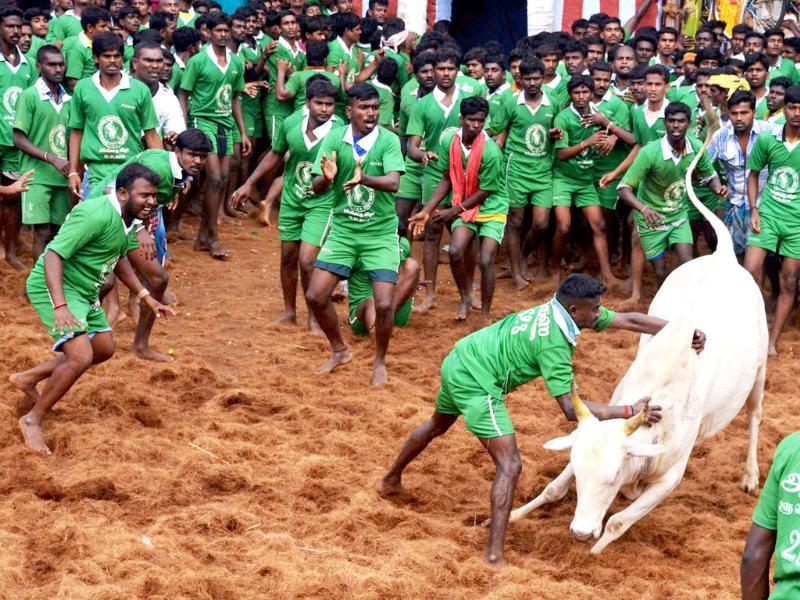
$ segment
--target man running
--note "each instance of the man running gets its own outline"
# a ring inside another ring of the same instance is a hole
[[[394,323],[394,295],[399,264],[398,225],[394,195],[397,191],[404,163],[397,135],[378,125],[379,93],[368,83],[358,83],[348,90],[350,126],[333,131],[324,139],[311,172],[314,177],[312,187],[314,194],[322,194],[332,187],[334,191],[332,230],[319,253],[306,296],[308,304],[331,345],[332,356],[317,372],[321,374],[330,372],[340,365],[350,362],[352,356],[341,336],[338,320],[331,296],[339,281],[348,277],[357,265],[368,272],[373,288],[376,317],[375,326],[375,357],[373,365],[373,385],[381,385],[387,382],[386,354]]]
[[[136,220],[147,219],[155,208],[158,177],[147,168],[134,164],[123,169],[118,176],[114,193],[82,202],[71,212],[64,225],[39,259],[27,280],[27,293],[32,305],[55,342],[53,351],[61,351],[62,355],[10,377],[11,383],[26,394],[30,411],[19,420],[19,426],[27,446],[34,451],[49,454],[50,450],[45,442],[42,427],[43,418],[66,393],[84,372],[94,365],[108,360],[114,354],[114,344],[110,326],[100,305],[99,292],[109,273],[114,272],[138,299],[157,315],[170,316],[174,314],[173,309],[156,301],[138,279],[125,255],[136,246]],[[40,395],[36,387],[44,378],[48,380]]]
[[[619,329],[648,334],[657,334],[668,322],[658,318],[638,313],[615,313],[600,305],[606,286],[587,275],[573,274],[565,279],[550,302],[513,314],[458,341],[441,364],[441,385],[432,417],[411,433],[390,469],[376,486],[380,495],[406,495],[401,480],[405,468],[437,437],[447,432],[460,415],[464,416],[467,429],[477,436],[495,463],[496,471],[491,490],[491,525],[485,557],[486,563],[504,565],[504,540],[517,480],[522,467],[513,426],[505,402],[505,394],[536,378],[542,377],[550,395],[554,397],[567,420],[576,421],[570,398],[575,385],[572,360],[576,342],[581,329]],[[583,400],[589,410],[600,420],[627,418],[644,410],[648,399],[643,399],[631,406],[611,406]],[[657,422],[660,418],[660,406],[648,406],[647,422]],[[701,331],[694,331],[693,347],[699,351],[704,347],[705,337]]]

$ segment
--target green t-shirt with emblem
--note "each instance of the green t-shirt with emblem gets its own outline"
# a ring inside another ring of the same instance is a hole
[[[378,190],[362,185],[356,185],[353,189],[345,191],[342,185],[353,177],[356,166],[355,149],[353,143],[352,125],[333,130],[323,141],[312,170],[312,175],[322,175],[321,160],[322,155],[329,157],[336,151],[337,174],[330,186],[334,191],[334,198],[332,226],[337,235],[367,236],[396,235],[398,222],[395,206],[395,194]],[[363,174],[373,176],[382,176],[390,172],[404,172],[405,168],[398,135],[377,125],[371,133],[357,141],[361,147],[369,150],[360,158]]]
[[[508,112],[512,106],[509,101],[514,95],[512,88],[508,83],[504,83],[493,92],[489,92],[488,98],[489,108],[489,114],[486,123],[485,128],[492,136],[496,136],[506,128],[501,125],[508,122]]]
[[[178,184],[183,178],[183,172],[177,173],[180,169],[173,152],[160,149],[148,149],[130,158],[104,179],[99,185],[93,186],[90,190],[90,198],[106,194],[110,188],[115,187],[115,181],[120,172],[130,164],[137,163],[150,169],[157,175],[159,180],[156,197],[157,202],[162,205],[168,205],[173,202],[175,195],[182,189],[182,182]]]
[[[0,115],[2,119],[0,123],[0,146],[13,146],[13,124],[15,120],[17,101],[23,91],[31,85],[38,76],[33,64],[27,61],[18,49],[19,62],[16,67],[11,66],[7,61],[2,53],[0,53],[0,93],[2,97],[0,104]]]
[[[358,53],[358,48],[355,44],[348,50],[343,40],[339,36],[328,43],[328,50],[327,65],[333,68],[336,73],[338,73],[339,64],[343,62],[347,64],[349,68],[346,77],[347,82],[350,84],[354,83],[359,70]]]
[[[66,69],[65,76],[66,78],[79,80],[93,75],[97,70],[96,64],[92,55],[91,42],[82,31],[80,35],[69,38],[64,42],[62,49],[66,63]]]
[[[572,104],[556,115],[554,122],[554,126],[562,131],[562,137],[554,143],[554,148],[558,149],[571,147],[579,144],[590,137],[601,128],[597,126],[584,127],[581,121],[581,117]],[[593,146],[587,148],[569,160],[555,160],[554,176],[566,180],[593,185],[593,179],[595,160],[599,154]]]
[[[783,141],[783,128],[779,127],[774,131],[759,135],[750,152],[747,166],[751,171],[758,172],[765,168],[769,170],[769,177],[760,198],[759,211],[761,215],[783,220],[790,218],[795,224],[800,218],[800,146],[796,146],[790,150]]]
[[[627,104],[614,94],[608,94],[596,105],[597,109],[615,125],[628,131],[632,130],[630,111]],[[627,144],[618,139],[611,152],[607,155],[598,154],[595,159],[595,179],[599,180],[604,174],[612,172],[625,160],[631,149]]]
[[[356,307],[373,296],[373,291],[372,282],[369,277],[369,272],[360,268],[357,268],[352,271],[348,280],[348,306],[352,307]],[[399,263],[401,266],[410,255],[411,251],[410,243],[407,238],[399,237]]]
[[[341,121],[333,116],[329,126],[324,126],[318,133],[317,139],[313,141],[306,136],[307,117],[301,110],[292,114],[278,127],[275,138],[272,142],[272,150],[278,154],[289,153],[284,170],[284,180],[281,197],[281,207],[306,209],[319,208],[330,208],[333,203],[334,190],[332,185],[323,194],[314,194],[312,188],[312,169],[323,139],[335,129],[343,126]]]
[[[506,123],[493,124],[493,128],[509,129],[505,147],[509,178],[523,178],[533,185],[552,181],[553,174],[554,150],[549,131],[554,127],[554,119],[559,110],[555,103],[547,92],[543,90],[538,104],[534,110],[530,108],[524,98],[524,91],[506,99],[509,106],[507,111],[508,119]]]
[[[53,43],[57,41],[64,41],[70,37],[77,36],[83,31],[80,20],[81,19],[72,14],[65,13],[57,18],[50,25],[46,39],[48,43]]]
[[[58,106],[48,97],[42,99],[42,89],[48,91],[42,79],[25,90],[19,97],[13,128],[23,133],[33,145],[42,150],[66,160],[68,147],[68,123],[72,102],[69,95],[63,90],[62,103]],[[51,164],[33,157],[24,152],[20,152],[20,171],[24,172],[35,169],[34,182],[39,184],[64,187],[68,184],[66,177]]]
[[[498,397],[538,377],[542,376],[549,393],[555,397],[568,393],[574,380],[572,362],[577,326],[562,307],[555,300],[511,315],[456,342],[454,350],[463,366],[470,372],[486,393]],[[594,331],[601,331],[609,326],[615,318],[615,313],[601,306],[599,310],[600,315],[594,327]]]
[[[648,124],[644,112],[648,104],[646,103],[642,106],[633,108],[631,112],[631,117],[634,137],[637,144],[643,146],[653,141],[659,140],[667,134],[663,117],[657,117],[653,124]]]
[[[189,93],[189,111],[192,119],[201,118],[231,129],[236,126],[232,111],[232,103],[235,95],[244,91],[244,65],[242,59],[226,50],[228,62],[224,69],[218,65],[213,48],[209,45],[187,61],[186,68],[181,78],[180,87]]]
[[[123,74],[120,83],[111,96],[109,91],[101,88],[99,81],[99,72],[91,77],[81,80],[75,85],[68,127],[83,131],[80,158],[84,163],[103,162],[122,163],[132,156],[144,150],[141,133],[153,129],[157,129],[159,125],[149,88],[141,82]]]
[[[499,146],[488,136],[485,142],[478,175],[478,184],[480,190],[492,192],[480,206],[478,220],[482,217],[497,215],[504,215],[508,214],[509,202],[503,180],[503,169],[504,165],[503,154]],[[442,141],[440,159],[444,173],[448,173],[450,168],[450,149],[455,140],[455,135],[461,131],[457,130],[445,134]],[[468,157],[460,147],[460,152],[462,160],[462,169],[466,171]]]
[[[335,100],[335,113],[340,119],[344,120],[345,116],[346,98],[341,86],[341,82],[338,76],[325,69],[315,68],[306,68],[304,70],[292,73],[286,81],[285,86],[287,91],[293,96],[294,106],[294,112],[303,108],[306,103],[307,97],[306,98],[307,83],[310,78],[317,75],[321,75],[328,79],[337,90],[337,94]]]
[[[775,587],[769,596],[770,600],[793,600],[800,597],[800,432],[795,432],[783,439],[776,449],[772,464],[759,500],[752,517],[753,523],[765,529],[776,532],[774,572]]]
[[[120,257],[124,256],[131,250],[137,248],[135,223],[127,230],[115,204],[117,199],[102,196],[81,201],[68,215],[63,225],[37,261],[29,277],[29,285],[46,288],[44,268],[44,258],[48,250],[60,255],[63,262],[63,284],[65,289],[75,292],[90,302],[97,301],[100,288],[105,284],[105,276],[113,271]]]
[[[270,117],[274,116],[279,119],[286,118],[294,112],[294,100],[279,101],[276,96],[275,91],[277,87],[277,64],[279,60],[289,62],[292,67],[292,72],[300,72],[304,70],[307,64],[305,52],[298,46],[297,51],[293,52],[288,41],[281,37],[278,43],[276,51],[269,56],[267,62],[269,73],[269,80],[270,88],[267,95],[267,100],[264,107],[265,111],[265,116],[269,122]]]
[[[686,217],[689,203],[685,183],[685,176],[689,166],[702,145],[698,140],[687,136],[685,144],[690,144],[692,152],[682,154],[676,162],[671,149],[665,138],[649,143],[640,150],[631,166],[622,179],[623,183],[638,191],[637,196],[641,202],[661,215],[664,224]],[[705,178],[716,175],[707,152],[703,154],[695,170],[699,176]],[[640,212],[636,211],[633,217],[642,228],[646,227],[645,221]]]

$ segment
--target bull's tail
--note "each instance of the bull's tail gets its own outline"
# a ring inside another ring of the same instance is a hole
[[[706,118],[708,122],[706,137],[705,141],[700,151],[696,153],[685,176],[685,182],[688,195],[692,204],[712,226],[717,238],[717,247],[714,255],[727,260],[736,261],[731,235],[722,221],[697,198],[692,183],[692,176],[699,161],[708,150],[714,134],[719,128],[719,121],[713,109],[707,99],[703,99],[706,110]]]

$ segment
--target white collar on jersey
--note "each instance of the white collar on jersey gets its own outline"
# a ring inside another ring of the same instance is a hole
[[[131,83],[129,75],[123,71],[121,74],[121,78],[119,84],[110,90],[105,89],[100,82],[100,71],[96,71],[91,77],[92,81],[106,101],[109,102],[112,100],[119,90],[131,88]]]
[[[315,140],[312,140],[308,137],[306,132],[308,125],[309,116],[306,115],[301,124],[301,130],[306,148],[309,150],[317,144],[330,132],[333,127],[334,123],[337,119],[335,115],[331,115],[330,119],[321,125],[312,130]]]
[[[435,86],[432,92],[433,97],[444,113],[445,117],[449,116],[450,113],[456,104],[459,94],[459,89],[458,85],[454,85],[453,90],[452,101],[450,105],[448,106],[443,105],[442,102],[446,96],[446,92],[442,91],[438,86]]]
[[[27,60],[23,53],[20,51],[19,47],[15,47],[17,54],[19,58],[19,62],[15,65],[12,64],[7,61],[4,54],[0,51],[0,62],[6,63],[9,69],[14,73],[16,73],[22,65],[23,63],[28,64]]]
[[[644,117],[646,122],[649,127],[652,127],[655,122],[660,118],[665,118],[665,110],[668,103],[665,98],[664,100],[663,98],[661,108],[657,111],[650,111],[650,104],[649,100],[645,101],[643,112]]]
[[[554,297],[550,303],[554,320],[572,346],[576,345],[576,339],[580,334],[580,328],[569,313],[567,309]],[[547,310],[543,306],[541,310]]]
[[[186,65],[184,61],[179,57],[177,53],[173,54],[175,62],[181,70],[185,69]]]
[[[671,160],[677,164],[685,156],[694,154],[694,149],[688,138],[685,139],[684,148],[680,155],[676,157],[675,152],[671,145],[669,143],[667,135],[661,138],[660,144],[662,153],[662,157],[664,161]]]
[[[490,98],[496,95],[501,94],[510,89],[511,89],[511,87],[509,83],[504,81],[501,85],[492,92],[489,92],[488,96]]]
[[[364,156],[359,156],[355,148],[355,144],[353,134],[352,124],[347,127],[347,128],[343,137],[343,141],[353,146],[353,155],[356,161],[362,161],[378,139],[381,127],[377,126],[367,135],[358,140],[359,147],[366,151]]]
[[[59,84],[57,90],[57,95],[54,95],[43,79],[41,77],[35,82],[34,86],[38,93],[41,101],[49,101],[57,112],[60,112],[64,102],[70,100],[71,96],[68,94],[63,86]]]
[[[551,106],[551,103],[547,94],[542,91],[542,96],[540,100],[539,106]],[[526,102],[524,90],[518,93],[516,105],[528,104]]]
[[[336,41],[345,52],[349,54],[351,53],[351,47],[348,47],[346,43],[341,36],[337,36]]]
[[[394,92],[392,91],[391,87],[380,82],[376,79],[370,81],[370,85],[371,84],[377,88],[381,88],[387,90],[394,96]]]
[[[207,54],[211,60],[223,74],[224,72],[225,74],[231,63],[232,54],[230,50],[226,48],[226,58],[227,62],[224,68],[219,64],[216,54],[211,44],[208,44],[206,51]]]
[[[184,180],[184,173],[182,167],[178,161],[177,156],[175,152],[169,152],[168,157],[170,165],[174,179],[179,180]]]
[[[298,54],[303,53],[299,43],[296,42],[296,49],[291,46],[290,42],[283,37],[284,36],[279,36],[278,40],[278,44],[283,47],[290,52],[293,58],[296,58]]]
[[[115,190],[106,196],[107,199],[115,209],[121,218],[122,217],[121,206]],[[141,221],[137,219],[133,220],[130,226],[126,226],[124,220],[120,220],[126,235],[128,235]]]

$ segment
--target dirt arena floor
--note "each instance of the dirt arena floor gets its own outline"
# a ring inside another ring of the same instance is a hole
[[[378,498],[372,487],[393,459],[404,437],[432,411],[441,359],[471,327],[453,323],[455,290],[445,265],[438,308],[395,334],[390,350],[390,385],[377,392],[370,387],[372,341],[346,337],[354,352],[354,362],[325,379],[312,375],[326,355],[326,344],[300,328],[267,328],[281,310],[277,232],[244,221],[223,229],[233,259],[219,263],[192,251],[190,242],[175,243],[170,285],[180,300],[178,318],[157,325],[152,341],[158,350],[174,349],[174,364],[153,364],[134,359],[127,351],[134,335],[130,318],[116,330],[117,353],[114,359],[85,375],[45,422],[46,438],[55,455],[45,458],[26,452],[15,424],[18,392],[5,382],[8,374],[48,358],[50,341],[32,309],[15,298],[25,278],[0,264],[0,314],[3,336],[0,394],[0,598],[72,599],[407,598],[553,598],[721,599],[737,597],[739,560],[755,499],[737,489],[745,457],[746,435],[743,414],[717,439],[695,450],[683,482],[667,500],[597,558],[568,534],[576,494],[510,527],[506,544],[511,567],[501,571],[484,566],[481,559],[487,532],[478,525],[488,513],[488,493],[494,467],[478,442],[459,424],[410,467],[404,481],[415,500],[404,507]],[[515,507],[535,496],[564,466],[567,455],[545,451],[541,443],[571,430],[540,381],[516,391],[508,400],[524,462]],[[763,482],[777,441],[800,426],[795,381],[800,338],[796,322],[781,344],[782,356],[770,361],[759,455]],[[582,335],[574,360],[581,389],[592,399],[607,400],[635,354],[635,335],[624,333]],[[498,282],[495,317],[548,300],[553,291],[539,285],[517,294],[507,280]],[[609,295],[607,303],[612,309],[621,297]]]

